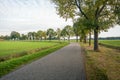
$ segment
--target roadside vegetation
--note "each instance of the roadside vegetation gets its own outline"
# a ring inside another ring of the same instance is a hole
[[[99,43],[100,45],[105,46],[110,48],[119,49],[120,51],[120,40],[100,40]]]
[[[49,47],[55,45],[59,44],[57,43],[53,42],[55,43],[46,42],[34,41],[36,42],[32,41],[0,41],[0,53],[1,51],[0,56],[5,56],[13,54],[19,54],[20,52],[33,50],[38,49]]]
[[[119,1],[117,0],[112,1],[114,0],[61,0],[63,1],[59,0],[50,0],[57,6],[55,6],[59,16],[65,18],[66,20],[70,18],[73,19],[73,25],[76,37],[80,36],[82,40],[83,38],[85,42],[87,40],[85,40],[87,35],[89,34],[89,38],[92,38],[91,37],[92,32],[94,36],[94,48],[93,46],[94,51],[98,51],[99,50],[98,39],[99,32],[104,31],[105,31],[111,27],[117,24],[120,24],[120,12]],[[89,41],[89,46],[91,44]],[[89,39],[90,42],[91,40]]]
[[[69,18],[73,20],[73,26],[74,34],[76,37],[76,41],[78,41],[79,40],[78,38],[80,37],[80,42],[84,42],[81,44],[83,48],[84,46],[85,51],[86,67],[86,71],[88,76],[88,80],[118,80],[120,79],[119,74],[120,76],[120,68],[119,64],[120,56],[119,43],[117,42],[107,42],[101,41],[100,43],[101,45],[99,45],[99,33],[102,31],[106,31],[112,27],[116,25],[120,25],[120,12],[119,1],[117,0],[78,0],[50,0],[57,6],[54,6],[58,9],[56,9],[59,15],[67,20]],[[93,43],[92,44],[91,35],[93,35],[94,39]],[[89,44],[87,44],[87,38],[89,35]],[[101,46],[102,44],[104,46]],[[108,48],[109,47],[111,48]],[[116,49],[113,49],[114,48]]]
[[[24,48],[27,46],[27,47],[28,49],[28,51],[26,52],[21,53],[21,52],[16,53],[16,55],[19,54],[24,54],[22,53],[26,54],[18,57],[12,57],[11,59],[2,61],[0,63],[0,77],[1,77],[6,74],[12,71],[20,66],[28,63],[33,61],[34,60],[38,59],[46,55],[50,54],[50,53],[55,51],[59,49],[68,44],[67,42],[60,42],[62,43],[54,42],[28,42],[29,44],[33,45],[32,44],[34,45],[30,48],[31,47],[28,47],[29,46],[31,45],[26,45],[24,44],[27,44],[27,42],[15,42],[14,44],[16,44],[15,50],[16,49],[17,50],[19,49],[17,48],[16,47],[20,45],[22,47],[19,47],[20,51],[22,51],[22,50],[24,51]],[[12,50],[9,50],[9,48],[11,48],[13,46],[14,47],[13,45],[10,47],[7,47],[7,45],[10,46],[10,44],[13,44],[13,43],[6,42],[5,41],[6,45],[3,46],[6,46],[8,49],[8,52]],[[4,54],[8,56],[14,55],[14,54],[10,53],[10,55],[8,54]],[[31,51],[31,48],[33,49],[32,53]],[[38,47],[35,47],[35,43],[36,45]],[[2,54],[4,58],[4,56],[2,53],[1,56]],[[22,43],[23,45],[21,45]]]
[[[120,47],[120,40],[99,40],[99,44],[100,43],[113,46]]]
[[[100,47],[99,51],[96,52],[92,50],[93,44],[90,46],[88,46],[87,42],[86,44],[80,43],[80,44],[83,48],[84,50],[83,51],[85,54],[85,62],[87,77],[88,80],[119,80],[120,78],[119,74],[120,76],[120,50],[106,47],[104,46],[100,46],[99,49]],[[109,40],[108,43],[113,44],[117,42],[113,40],[114,41],[109,42]],[[107,44],[107,41],[105,41],[106,42]],[[104,42],[103,40],[102,42]]]
[[[14,58],[23,56],[28,54],[32,54],[32,53],[36,52],[49,48],[53,46],[55,46],[59,44],[59,42],[52,42],[44,41],[46,42],[42,41],[44,42],[36,41],[0,41],[0,62],[8,60]]]

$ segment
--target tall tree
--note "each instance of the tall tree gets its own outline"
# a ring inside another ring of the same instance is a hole
[[[37,34],[36,32],[32,32],[33,40],[36,40]]]
[[[85,21],[84,18],[81,17],[79,18],[75,21],[74,22],[73,27],[75,30],[74,29],[75,34],[76,34],[80,37],[80,41],[84,40],[84,43],[86,43],[86,39],[89,31],[89,29],[87,29],[86,25],[84,21]]]
[[[59,28],[58,27],[56,31],[57,35],[57,38],[60,42],[61,34],[61,29]]]
[[[120,0],[116,0],[112,1],[115,3],[110,3],[114,5],[112,7],[116,16],[116,20],[117,24],[119,24],[120,26]]]
[[[32,32],[28,32],[27,36],[28,34],[28,40],[33,40],[33,37]]]
[[[42,30],[38,30],[40,31],[37,31],[37,38],[41,40],[42,40],[43,35],[43,31]]]
[[[91,46],[91,37],[93,30],[93,25],[91,23],[93,22],[86,19],[83,17],[83,19],[79,18],[78,21],[81,22],[84,27],[84,28],[86,31],[86,35],[89,35],[89,46]]]
[[[116,24],[116,19],[117,21],[120,19],[116,18],[115,12],[114,14],[115,9],[114,7],[118,2],[119,4],[119,0],[52,0],[56,5],[57,10],[59,15],[62,17],[67,19],[68,18],[74,18],[75,14],[78,13],[79,10],[80,16],[82,16],[91,23],[89,24],[92,25],[92,29],[94,30],[94,50],[96,50],[96,52],[99,48],[98,47],[98,34],[100,31],[101,30],[105,30],[112,26],[114,24]]]
[[[73,30],[75,34],[76,38],[76,42],[78,42],[78,37],[80,33],[80,27],[79,29],[80,24],[79,26],[78,22],[74,22],[73,26]]]
[[[28,32],[28,38],[29,40],[33,40],[37,39],[37,33],[35,32]]]
[[[65,28],[64,26],[65,32],[68,38],[69,43],[70,41],[70,37],[74,34],[73,29],[70,25],[66,25]]]
[[[22,34],[21,36],[21,40],[27,40],[28,37],[26,36],[28,35]]]
[[[47,31],[47,34],[49,38],[49,40],[53,40],[52,39],[55,35],[54,30],[51,28],[50,27]]]
[[[44,32],[43,30],[42,35],[44,38],[45,41],[47,37],[47,34],[45,30]]]
[[[16,40],[18,40],[20,37],[20,33],[16,32],[17,31],[12,31],[11,34],[11,39]]]
[[[61,38],[62,36],[65,42],[66,33],[66,30],[63,28],[60,35],[61,35]]]

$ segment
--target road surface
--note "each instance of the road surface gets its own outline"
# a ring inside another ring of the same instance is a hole
[[[1,80],[86,80],[86,77],[85,72],[83,59],[80,47],[78,43],[71,43],[71,44],[61,49],[46,56],[31,63],[22,67],[19,69],[6,75],[1,78],[0,79]]]

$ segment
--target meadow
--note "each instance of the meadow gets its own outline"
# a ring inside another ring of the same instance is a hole
[[[17,68],[21,66],[22,65],[32,62],[33,60],[40,59],[40,58],[49,54],[63,47],[69,43],[65,42],[51,41],[42,41],[44,42],[36,41],[26,41],[28,42],[24,41],[3,41],[1,42],[0,43],[0,61],[1,59],[0,64],[0,77],[1,77],[6,74],[7,74]]]
[[[43,48],[49,47],[55,45],[59,44],[55,42],[54,43],[52,42],[42,42],[38,41],[40,42],[36,41],[37,42],[29,41],[0,41],[0,56],[4,56],[14,54],[19,54],[20,52],[33,50]]]
[[[113,46],[120,47],[120,40],[99,40],[99,44],[100,43],[107,45]]]

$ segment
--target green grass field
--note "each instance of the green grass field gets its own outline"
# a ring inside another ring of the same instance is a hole
[[[32,50],[37,49],[48,47],[59,44],[55,42],[32,42],[28,41],[30,42],[15,41],[0,41],[0,56],[4,56],[13,54],[17,54],[24,51],[28,51]]]
[[[1,60],[0,65],[0,77],[1,77],[6,74],[12,71],[18,67],[24,64],[26,64],[33,61],[34,60],[38,59],[46,55],[50,54],[50,53],[55,51],[63,47],[69,43],[65,42],[62,42],[60,43],[56,41],[50,41],[52,42],[47,41],[43,42],[40,42],[36,41],[38,42],[33,41],[35,42],[32,42],[28,41],[30,42],[15,41],[16,42],[10,41],[4,41],[0,42],[0,56]],[[31,52],[32,49],[33,51],[33,52],[29,54],[29,53],[26,54],[21,56],[15,57],[13,57],[9,59],[4,59],[2,62],[2,58],[3,58],[7,55],[8,57],[15,54],[20,54],[19,52],[23,51],[27,51],[26,50],[30,52]],[[39,48],[40,50],[36,51],[33,50],[37,49]],[[44,47],[46,49],[43,49]],[[40,49],[41,47],[42,49]]]
[[[120,47],[120,40],[99,40],[99,44],[100,43],[107,45],[113,46]]]

